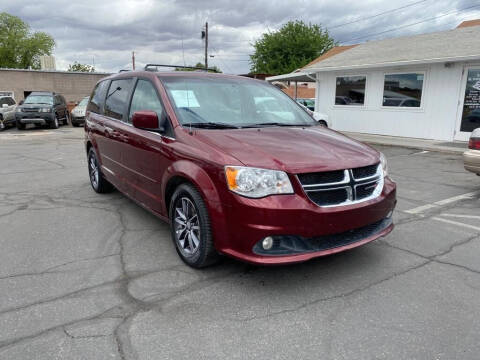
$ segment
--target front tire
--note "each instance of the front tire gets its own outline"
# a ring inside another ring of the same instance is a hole
[[[114,188],[112,184],[106,180],[101,172],[99,163],[97,155],[93,147],[91,147],[88,153],[87,162],[88,160],[88,169],[90,181],[92,187],[95,192],[100,193],[106,193],[111,192]]]
[[[58,118],[56,114],[54,114],[54,118],[52,122],[51,120],[50,127],[52,129],[58,129],[59,127],[59,123]]]
[[[65,118],[63,122],[63,125],[68,125],[69,123],[69,116],[70,118],[68,111],[65,113]]]
[[[18,120],[16,122],[16,128],[19,130],[24,130],[26,125],[22,123]]]
[[[169,213],[170,214],[172,238],[174,242],[177,252],[182,260],[188,265],[195,268],[202,268],[213,264],[217,262],[219,258],[213,243],[213,238],[210,219],[206,205],[200,194],[192,185],[186,184],[181,184],[175,191],[171,199]]]

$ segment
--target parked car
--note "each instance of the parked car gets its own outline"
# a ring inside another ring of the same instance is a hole
[[[0,131],[10,126],[15,126],[15,116],[16,102],[12,97],[8,96],[0,97]]]
[[[33,124],[37,126],[47,125],[51,128],[58,128],[61,121],[65,125],[67,125],[69,120],[69,115],[66,104],[65,98],[61,95],[51,92],[33,92],[24,100],[23,104],[18,106],[15,115],[17,129],[25,129],[26,124]]]
[[[480,128],[476,128],[472,133],[469,140],[469,150],[463,153],[464,165],[465,169],[474,173],[480,176]]]
[[[82,99],[75,108],[72,109],[71,114],[71,124],[75,127],[77,127],[81,125],[85,122],[85,117],[86,109],[89,99],[88,95]]]
[[[411,98],[405,97],[407,98],[384,98],[383,101],[383,106],[400,107],[419,107],[421,106],[421,102],[417,99]]]
[[[308,108],[305,106],[299,103],[300,106],[311,116],[321,125],[327,127],[331,127],[331,123],[330,125],[328,118],[329,120],[328,115],[321,113],[317,111],[313,111]]]
[[[373,148],[319,125],[289,97],[277,88],[263,81],[221,74],[186,72],[160,72],[143,71],[118,73],[101,80],[94,89],[87,107],[85,129],[85,140],[89,178],[94,191],[104,193],[116,188],[171,225],[172,240],[181,259],[190,266],[199,268],[214,263],[220,253],[255,264],[275,264],[299,262],[357,247],[386,235],[394,229],[392,215],[396,202],[396,185],[389,177],[385,157]]]
[[[297,98],[296,101],[300,104],[308,108],[309,110],[314,111],[315,107],[315,99],[305,98]]]

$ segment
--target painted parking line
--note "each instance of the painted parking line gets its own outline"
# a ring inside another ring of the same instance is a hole
[[[461,218],[470,219],[479,219],[480,221],[480,217],[479,215],[475,215],[457,214],[453,214],[445,213],[440,216],[449,217]]]
[[[456,196],[442,200],[429,204],[424,205],[408,210],[404,211],[407,213],[412,214],[419,214],[428,210],[446,205],[463,200],[471,199],[476,197],[480,192],[480,191],[474,191],[476,192],[472,192]]]
[[[475,230],[480,232],[480,227],[455,221],[438,217],[434,217],[431,219],[438,221],[453,225],[454,225],[470,229]]]

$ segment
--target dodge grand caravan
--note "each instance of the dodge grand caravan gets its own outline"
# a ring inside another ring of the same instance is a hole
[[[396,201],[396,184],[389,178],[385,156],[370,147],[319,125],[297,104],[281,91],[265,82],[236,76],[191,72],[162,72],[140,71],[115,74],[98,82],[93,92],[86,110],[85,140],[90,181],[94,190],[99,193],[110,191],[114,187],[162,219],[170,223],[172,239],[182,260],[192,267],[202,267],[213,263],[222,254],[255,264],[275,264],[299,262],[353,248],[387,235],[393,229],[392,214]]]

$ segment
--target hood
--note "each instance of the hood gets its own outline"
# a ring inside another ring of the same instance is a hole
[[[379,153],[375,150],[368,146],[334,131],[321,127],[294,128],[290,127],[271,127],[273,128],[222,130],[200,130],[196,131],[198,139],[237,159],[246,166],[262,168],[283,170],[290,173],[298,173],[320,171],[327,171],[360,167],[374,164],[379,162]]]

